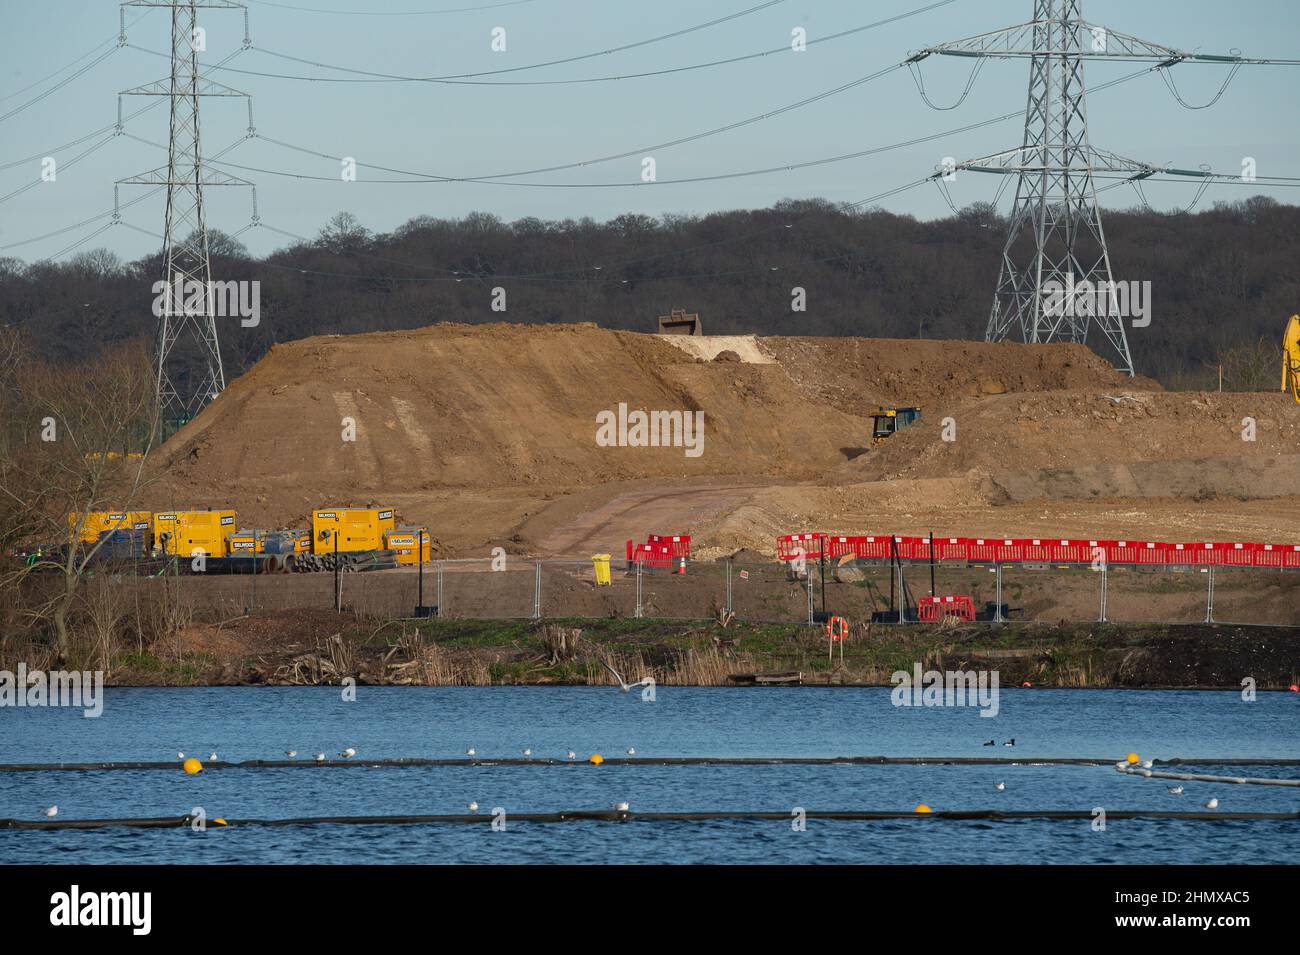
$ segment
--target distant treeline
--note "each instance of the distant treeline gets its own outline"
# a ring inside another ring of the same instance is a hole
[[[974,204],[945,219],[925,221],[876,209],[856,210],[822,201],[783,201],[769,209],[655,218],[630,213],[611,220],[505,221],[479,212],[454,221],[420,215],[388,234],[374,234],[346,212],[329,219],[317,237],[256,260],[226,234],[210,234],[214,280],[260,280],[260,312],[257,326],[244,328],[236,317],[218,320],[228,381],[249,368],[272,344],[314,335],[417,328],[440,321],[537,323],[591,321],[610,328],[649,331],[673,306],[700,313],[707,333],[983,339],[1006,223],[989,204]],[[1162,214],[1140,209],[1111,212],[1104,219],[1116,280],[1152,281],[1152,324],[1128,333],[1137,369],[1173,387],[1204,387],[1217,380],[1216,364],[1227,361],[1230,388],[1267,387],[1286,317],[1300,309],[1300,208],[1258,196],[1195,213]],[[153,283],[161,277],[161,252],[128,264],[101,248],[59,264],[0,259],[0,322],[19,328],[29,350],[51,362],[91,361],[110,345],[154,334]],[[806,290],[806,312],[791,308],[794,287]],[[505,311],[492,310],[496,287],[505,289]]]

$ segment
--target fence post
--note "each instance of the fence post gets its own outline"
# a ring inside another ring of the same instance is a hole
[[[726,563],[726,610],[729,615],[733,610],[732,573],[732,562],[731,558],[727,558]]]
[[[1108,565],[1103,561],[1100,566],[1101,581],[1100,610],[1099,622],[1103,623],[1107,622],[1108,577]]]
[[[1002,593],[1002,567],[1000,563],[995,563],[995,609],[994,622],[999,624],[1004,622],[1002,615],[1003,598]]]
[[[437,616],[440,618],[445,616],[444,610],[443,561],[437,561],[436,573]]]
[[[642,569],[643,563],[640,559],[635,561],[636,575],[636,604],[634,612],[634,618],[640,618],[643,616],[642,595]]]
[[[899,598],[898,605],[898,614],[897,621],[900,625],[906,622],[905,614],[906,606],[906,591],[904,583],[902,559],[898,559],[897,564]]]
[[[1215,569],[1214,565],[1209,565],[1208,570],[1207,607],[1205,623],[1209,624],[1213,623],[1214,584],[1215,576]]]
[[[813,581],[812,577],[814,565],[805,562],[805,574],[808,608],[807,622],[810,626],[815,623],[814,610]]]
[[[541,578],[542,564],[540,560],[535,562],[535,576],[534,599],[533,619],[537,620],[541,618]]]

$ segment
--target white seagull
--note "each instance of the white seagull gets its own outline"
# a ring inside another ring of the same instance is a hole
[[[211,752],[208,757],[210,762],[218,761],[218,754],[215,752]]]
[[[1001,792],[1005,790],[1005,783],[1000,781],[995,784],[996,791]]]
[[[467,809],[472,813],[477,813],[478,809],[478,805],[476,801],[472,801],[468,803]]]
[[[1219,801],[1216,797],[1212,797],[1204,804],[1204,808],[1211,810],[1217,809],[1219,805]]]
[[[571,749],[567,751],[566,758],[572,760],[576,758],[576,754],[574,750]]]
[[[1147,760],[1143,760],[1141,764],[1143,768],[1147,769],[1151,769],[1153,766],[1153,761],[1149,759]]]
[[[622,676],[608,663],[602,660],[602,664],[616,679],[622,692],[626,693],[637,687],[651,685],[653,681],[647,678],[630,684],[626,682]]]
[[[469,747],[466,752],[466,756],[473,757],[476,755],[476,751],[474,747]]]
[[[526,758],[531,758],[533,754],[531,747],[522,750],[522,755]]]
[[[298,755],[296,750],[287,750],[284,755],[289,758],[294,758]]]
[[[53,817],[57,815],[58,811],[57,805],[55,805],[42,810],[42,814],[47,817]]]
[[[1184,792],[1184,788],[1181,784],[1176,786],[1168,787],[1168,791],[1172,794],[1181,794]]]
[[[356,755],[356,750],[350,747],[344,749],[339,755],[340,757],[345,759],[350,758]]]
[[[627,755],[632,756],[636,755],[636,751],[634,747],[629,747],[627,750]]]
[[[629,802],[623,801],[613,804],[612,808],[616,810],[616,811],[625,812],[629,811]]]
[[[323,762],[327,759],[325,753],[321,752],[316,754],[314,758],[316,762]]]
[[[185,759],[185,753],[182,751],[178,751],[177,754],[177,758],[182,760]]]

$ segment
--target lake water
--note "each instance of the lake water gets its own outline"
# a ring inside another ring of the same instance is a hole
[[[745,810],[911,810],[921,801],[937,809],[1197,809],[1213,795],[1230,811],[1300,810],[1300,789],[1188,782],[1182,796],[1168,793],[1168,781],[1121,776],[1108,766],[593,766],[584,765],[210,770],[191,778],[178,770],[0,773],[0,817],[36,819],[44,807],[57,803],[60,818],[184,815],[199,806],[212,818],[465,813],[467,802],[506,809],[506,831],[463,825],[254,827],[207,830],[0,831],[0,863],[763,862],[969,863],[973,862],[1288,863],[1300,860],[1300,821],[1111,820],[1100,833],[1088,821],[810,821],[801,833],[786,821],[509,823],[509,813],[604,808],[626,800],[634,811]],[[109,689],[102,718],[84,719],[79,709],[0,708],[0,763],[174,759],[178,750],[204,758],[214,749],[223,760],[280,759],[289,748],[304,758],[353,746],[361,757],[460,757],[472,745],[480,758],[515,757],[527,746],[539,757],[622,755],[632,746],[640,756],[780,756],[891,755],[1121,758],[1131,750],[1147,757],[1300,757],[1300,696],[1265,692],[1249,704],[1232,692],[1003,689],[996,718],[981,718],[976,708],[894,708],[887,689],[739,689],[659,687],[653,704],[608,687],[362,688],[346,703],[337,688]],[[1194,768],[1196,772],[1288,778],[1300,767]]]

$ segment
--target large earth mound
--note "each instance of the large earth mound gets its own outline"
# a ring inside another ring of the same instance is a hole
[[[294,526],[318,506],[394,504],[405,520],[427,522],[454,553],[499,540],[544,552],[576,553],[649,532],[713,531],[716,546],[764,546],[774,530],[880,531],[892,516],[915,515],[929,526],[947,507],[978,508],[1047,500],[1265,498],[1299,495],[1300,408],[1280,395],[1168,393],[1147,379],[1128,379],[1084,346],[752,336],[682,339],[576,325],[438,325],[415,331],[315,338],[279,345],[164,446],[147,505],[159,507],[235,507],[244,526]],[[601,446],[597,416],[630,411],[704,412],[704,440],[698,457],[683,447]],[[873,449],[869,414],[881,405],[920,405],[923,420]],[[1256,440],[1241,440],[1248,418]]]

